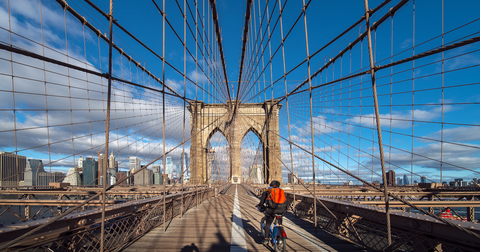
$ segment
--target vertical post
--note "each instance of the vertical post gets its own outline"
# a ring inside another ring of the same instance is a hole
[[[31,205],[29,204],[28,203],[25,207],[25,218],[26,220],[30,220],[31,218]],[[31,194],[27,194],[26,196],[26,200],[30,200],[31,198]]]
[[[370,70],[372,82],[372,87],[374,102],[376,123],[377,127],[378,140],[380,155],[381,164],[382,172],[382,177],[384,188],[384,195],[386,216],[388,245],[390,246],[392,244],[391,229],[390,218],[389,201],[387,180],[386,176],[384,156],[382,139],[379,110],[378,106],[378,102],[376,89],[375,74],[375,70],[374,66],[372,46],[371,35],[371,30],[369,22],[370,15],[370,11],[368,7],[368,0],[364,0],[365,8],[366,26],[367,30],[368,42],[369,54]]]
[[[113,25],[112,27],[113,19],[113,0],[110,0],[109,21],[109,60],[108,81],[108,85],[107,108],[105,138],[105,157],[107,157],[108,152],[110,117],[111,90],[112,82],[112,54],[113,32]],[[107,159],[104,157],[103,178],[102,201],[102,215],[101,230],[100,247],[100,251],[104,252],[104,248],[105,218],[105,212],[106,190],[106,163]]]
[[[467,207],[467,221],[471,222],[475,222],[475,208],[470,206],[471,207]],[[475,196],[471,196],[469,200],[473,201],[475,200]]]
[[[184,81],[184,86],[183,90],[184,92],[183,96],[186,97],[186,44],[186,0],[184,0],[184,9],[183,13],[184,21],[184,75],[183,73]],[[185,153],[185,119],[186,121],[185,116],[186,102],[184,98],[183,120],[183,144],[182,157],[181,164],[183,177],[184,177],[186,172],[184,169],[187,169],[186,164],[187,163],[183,161],[186,160]],[[184,178],[183,178],[182,179],[181,183],[182,187],[181,210],[181,217],[183,217],[184,207]]]
[[[285,62],[285,54],[284,45],[283,22],[282,15],[280,15],[280,26],[281,30],[282,48],[283,63],[285,91],[286,99],[287,118],[288,126],[289,142],[290,148],[290,152],[291,168],[292,178],[296,178],[296,176],[294,176],[293,157],[292,150],[291,131],[290,126],[289,107],[289,103],[286,75],[287,77]],[[293,202],[294,204],[296,200],[295,195],[295,182],[294,184],[292,180],[293,196]],[[281,0],[278,0],[279,4],[279,9],[280,13],[283,13],[282,10]],[[293,214],[296,214],[295,210]]]
[[[434,207],[429,207],[428,209],[429,213],[434,214]],[[429,196],[428,200],[433,202],[434,201],[434,197],[433,196]]]
[[[308,37],[307,26],[306,9],[305,0],[303,0],[303,11],[304,19],[305,35],[306,47],[307,59],[308,75],[309,89],[310,111],[311,132],[312,156],[312,170],[314,201],[314,219],[315,233],[317,233],[317,209],[316,204],[317,200],[316,195],[316,185],[315,162],[314,128],[313,117],[312,92],[311,77],[310,61],[309,48]]]
[[[163,50],[162,59],[162,79],[163,83],[162,88],[163,93],[162,94],[162,117],[163,123],[162,127],[163,141],[163,172],[162,176],[163,182],[163,231],[165,234],[166,228],[166,216],[165,218],[166,212],[166,182],[165,178],[166,170],[165,143],[166,145],[165,138],[165,124],[166,126],[165,119],[165,21],[166,17],[165,10],[165,0],[163,0],[163,5],[162,10],[163,8],[162,23],[162,34],[163,32],[162,39],[162,52]]]

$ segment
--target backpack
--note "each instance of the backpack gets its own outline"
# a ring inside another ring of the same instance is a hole
[[[282,207],[285,205],[286,199],[284,192],[284,190],[279,188],[270,188],[272,189],[268,189],[269,195],[267,199],[268,200],[267,203],[270,208],[277,208]]]

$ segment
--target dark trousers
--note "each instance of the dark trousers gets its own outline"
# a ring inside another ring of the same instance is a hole
[[[269,238],[270,236],[270,227],[274,220],[274,216],[270,215],[267,215],[266,218],[266,223],[264,227],[265,238]],[[281,225],[282,225],[283,220],[282,222],[283,217],[281,217],[280,219],[279,217],[278,224]]]

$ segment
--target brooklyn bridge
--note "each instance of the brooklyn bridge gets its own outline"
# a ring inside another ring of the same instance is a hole
[[[480,246],[480,213],[475,211],[480,203],[480,1],[431,1],[395,0],[333,1],[291,0],[161,0],[139,1],[87,0],[0,0],[0,251],[275,251],[271,245],[264,245],[260,222],[263,214],[256,209],[260,196],[273,180],[279,181],[286,195],[288,208],[283,224],[287,237],[287,251],[477,251]]]

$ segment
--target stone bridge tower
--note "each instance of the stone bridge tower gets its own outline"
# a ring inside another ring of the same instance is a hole
[[[278,115],[281,105],[273,105],[275,101],[270,100],[263,103],[243,103],[236,105],[234,101],[224,104],[208,104],[198,101],[191,101],[188,106],[191,116],[191,145],[190,149],[191,163],[191,183],[208,183],[211,176],[208,171],[207,164],[207,146],[214,133],[219,132],[223,134],[227,140],[230,153],[230,171],[229,178],[234,183],[238,183],[242,182],[241,166],[241,144],[244,137],[250,131],[257,135],[262,144],[264,161],[263,168],[263,174],[265,183],[275,180],[282,182],[281,165],[281,152],[279,138],[279,128]],[[232,115],[235,106],[237,106],[235,115]]]

